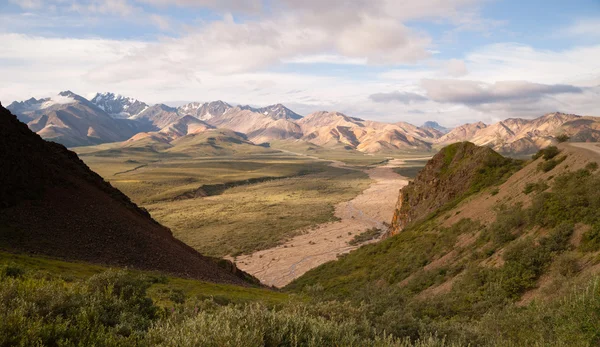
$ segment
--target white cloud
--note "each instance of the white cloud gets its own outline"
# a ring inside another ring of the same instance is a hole
[[[454,77],[460,77],[464,76],[468,74],[468,71],[466,65],[463,60],[455,59],[450,59],[445,65],[445,71],[449,76]]]
[[[485,46],[466,55],[465,60],[469,67],[469,78],[490,83],[501,80],[525,80],[548,84],[571,84],[575,81],[589,78],[594,75],[600,74],[600,45],[577,47],[561,51],[537,50],[530,46],[512,43],[505,43]]]
[[[437,102],[450,103],[455,103],[471,105],[491,104],[501,102],[528,101],[536,101],[546,96],[565,94],[578,94],[583,93],[583,89],[578,87],[567,85],[549,85],[534,83],[523,81],[501,81],[489,84],[478,81],[456,80],[435,80],[427,79],[422,81],[422,86],[426,91],[428,97]]]
[[[428,100],[425,96],[415,93],[403,91],[394,91],[396,92],[384,93],[378,93],[370,95],[369,99],[377,103],[387,103],[396,102],[405,104],[409,104],[415,102],[420,102]]]
[[[563,34],[574,37],[581,37],[585,38],[596,37],[600,37],[600,18],[588,18],[584,19],[581,19],[577,21],[571,26],[560,32]]]
[[[366,65],[368,61],[364,58],[351,58],[339,55],[327,54],[316,54],[314,55],[310,55],[298,56],[287,59],[283,59],[281,63],[307,64],[314,64],[323,63],[327,64],[348,65]]]

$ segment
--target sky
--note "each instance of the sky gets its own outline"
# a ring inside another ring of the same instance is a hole
[[[88,98],[96,92],[114,92],[150,103],[181,104],[185,102],[223,100],[230,103],[260,106],[281,103],[303,115],[319,110],[338,111],[356,117],[388,122],[406,121],[419,125],[430,119],[448,127],[475,121],[490,123],[511,117],[532,118],[555,111],[600,117],[600,0],[211,0],[0,0],[0,101],[6,105],[13,101],[54,95],[63,90],[69,90]]]

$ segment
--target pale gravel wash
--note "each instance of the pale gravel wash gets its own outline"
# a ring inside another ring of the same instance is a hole
[[[308,271],[326,262],[335,260],[338,255],[350,252],[360,246],[352,246],[347,243],[355,236],[371,228],[385,228],[384,223],[390,223],[398,197],[398,191],[408,183],[407,179],[394,172],[393,168],[402,165],[403,160],[392,160],[386,165],[364,170],[374,182],[365,190],[352,200],[337,204],[335,208],[335,215],[340,221],[321,224],[307,233],[297,236],[286,242],[276,247],[236,258],[236,264],[240,269],[253,275],[266,285],[278,287],[282,287]],[[346,167],[342,162],[332,162],[331,166],[354,170],[358,169]]]

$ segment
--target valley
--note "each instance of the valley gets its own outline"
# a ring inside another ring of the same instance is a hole
[[[177,154],[169,151],[131,150],[116,143],[90,147],[74,148],[88,165],[150,212],[153,217],[172,230],[175,236],[205,255],[245,259],[258,251],[285,249],[299,238],[306,238],[307,233],[336,239],[346,251],[357,247],[348,247],[347,242],[357,235],[372,227],[383,229],[382,222],[389,222],[398,189],[404,184],[405,180],[393,172],[396,162],[389,162],[389,157],[337,150],[321,150],[317,153],[283,150],[247,145],[245,149],[227,156],[208,156],[192,153]],[[336,251],[305,263],[297,274],[335,257]],[[332,229],[340,229],[352,227],[343,234],[328,235]],[[322,245],[312,246],[317,240],[307,240],[313,250],[318,250]],[[278,146],[298,150],[298,144],[285,146],[278,142]],[[374,224],[366,215],[377,220]],[[351,210],[356,204],[360,210]],[[241,266],[246,260],[237,260]]]
[[[283,287],[312,268],[332,260],[361,246],[370,242],[378,241],[382,233],[386,230],[393,213],[398,190],[408,183],[408,179],[399,175],[392,170],[403,165],[403,160],[396,159],[390,161],[385,165],[363,169],[356,169],[339,162],[335,162],[329,165],[350,170],[360,170],[367,173],[372,182],[368,188],[351,200],[336,204],[334,216],[339,220],[316,225],[276,247],[237,257],[233,259],[240,268],[258,278],[263,283],[270,286]],[[358,235],[374,228],[380,234],[372,240],[352,245],[349,243]]]

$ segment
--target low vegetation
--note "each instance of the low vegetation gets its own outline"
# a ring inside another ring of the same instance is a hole
[[[379,238],[382,234],[382,230],[378,228],[371,228],[362,233],[355,235],[353,239],[348,242],[348,244],[352,245],[356,245],[360,244]]]
[[[412,179],[414,179],[427,163],[427,160],[408,160],[400,167],[395,168],[392,170],[402,176]]]
[[[449,227],[442,227],[426,219],[379,243],[365,246],[331,263],[325,264],[311,271],[288,286],[288,291],[309,293],[321,300],[346,300],[368,306],[374,326],[396,336],[408,336],[415,339],[437,334],[452,343],[482,345],[592,345],[599,342],[600,317],[596,308],[600,301],[598,279],[586,280],[587,276],[578,276],[582,259],[590,259],[586,254],[594,254],[592,264],[599,262],[596,252],[600,249],[600,201],[596,196],[600,188],[600,176],[591,171],[593,164],[583,169],[563,172],[547,182],[539,182],[526,186],[525,191],[532,199],[531,205],[509,204],[499,206],[495,221],[487,225],[465,218]],[[534,301],[527,305],[524,294],[550,289],[547,302]],[[575,229],[584,230],[579,246],[571,242]],[[551,281],[540,289],[540,281],[544,275]],[[549,153],[548,162],[559,154]],[[530,331],[532,323],[536,331]]]
[[[119,149],[109,153],[101,144],[99,153],[85,147],[77,150],[83,151],[82,159],[112,184],[124,192],[140,205],[147,209],[156,220],[172,229],[176,236],[202,253],[213,256],[240,255],[272,247],[315,225],[335,220],[333,207],[340,202],[350,200],[369,186],[371,180],[362,172],[330,167],[328,162],[282,152],[260,153],[222,157],[196,157],[189,155],[128,149]],[[368,159],[370,164],[384,159],[355,154],[351,157]]]
[[[226,190],[220,195],[207,198],[186,199],[174,201],[162,201],[145,206],[158,221],[171,228],[176,236],[202,253],[213,256],[238,255],[273,247],[311,227],[319,224],[336,220],[334,216],[334,206],[340,202],[350,200],[369,186],[370,180],[366,174],[362,172],[324,166],[321,173],[236,187]]]
[[[252,303],[232,302],[220,297],[190,296],[181,290],[171,288],[163,291],[167,299],[158,301],[150,289],[158,284],[170,285],[170,279],[164,276],[110,269],[85,277],[68,277],[16,263],[0,265],[0,346],[61,346],[84,345],[111,346],[347,346],[412,346],[411,340],[396,338],[375,329],[368,319],[366,306],[353,307],[336,301],[307,304],[297,300],[289,300],[276,305],[256,297]],[[418,346],[439,346],[439,341],[433,337],[420,342]],[[222,294],[227,295],[228,291],[223,287]]]

